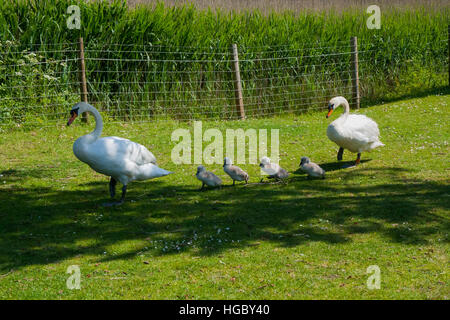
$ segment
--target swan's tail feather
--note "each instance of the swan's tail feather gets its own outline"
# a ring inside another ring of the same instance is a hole
[[[373,149],[379,147],[385,146],[385,144],[384,144],[380,141],[376,141],[372,143],[371,148]]]
[[[164,170],[165,169],[160,169],[165,172],[162,173],[162,176],[166,176],[167,175],[172,174],[175,172]]]
[[[172,172],[161,168],[151,163],[150,163],[139,166],[139,172],[137,176],[136,175],[136,180],[144,180],[156,178],[165,176],[174,173]]]

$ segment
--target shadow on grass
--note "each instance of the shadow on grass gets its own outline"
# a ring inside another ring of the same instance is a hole
[[[112,208],[102,208],[99,204],[108,200],[107,181],[87,183],[76,190],[57,190],[52,187],[20,188],[0,189],[0,270],[16,269],[25,266],[51,263],[81,255],[101,255],[104,260],[125,259],[146,251],[147,246],[153,255],[175,254],[184,251],[199,255],[215,255],[232,248],[243,248],[263,242],[271,242],[278,246],[291,247],[304,243],[317,241],[335,244],[351,242],[354,234],[375,233],[391,242],[410,244],[426,244],[429,237],[447,233],[450,227],[448,219],[438,213],[449,209],[448,185],[422,180],[405,180],[400,177],[401,168],[355,168],[338,172],[342,183],[334,184],[326,180],[308,180],[295,176],[286,184],[251,184],[199,192],[197,184],[189,186],[169,186],[162,179],[132,184],[125,205]],[[112,245],[118,245],[131,240],[139,240],[147,243],[139,248],[128,249],[117,255],[102,255]],[[377,179],[389,177],[390,184],[366,184],[362,187],[355,179]],[[7,173],[12,181],[18,181],[36,173],[22,171],[18,173],[12,171]],[[334,164],[324,164],[330,171]]]
[[[319,163],[318,164],[319,166],[327,172],[330,172],[340,170],[346,170],[355,165],[355,161],[335,161],[337,162]],[[291,173],[295,174],[301,174],[305,175],[305,173],[299,168]],[[360,161],[361,165],[367,162],[369,162],[373,159],[366,159]]]

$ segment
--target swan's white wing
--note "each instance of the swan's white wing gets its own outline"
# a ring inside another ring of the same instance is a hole
[[[367,143],[377,141],[379,140],[379,129],[377,123],[371,119],[363,115],[356,115],[350,114],[345,124],[346,129],[352,134],[354,138],[363,141]]]
[[[144,146],[137,143],[134,143],[139,146],[139,156],[137,160],[136,159],[136,163],[141,165],[144,164],[153,163],[151,164],[156,164],[156,159],[152,152],[150,151]]]
[[[379,141],[379,131],[378,126],[375,121],[363,115],[357,115],[351,114],[346,118],[341,117],[334,121],[327,129],[327,136],[334,142],[340,146],[352,152],[360,152],[370,150],[377,146],[382,145]]]
[[[139,173],[139,166],[150,164],[154,164],[156,160],[153,154],[143,146],[130,140],[117,137],[106,137],[101,138],[90,144],[79,143],[75,142],[74,149],[75,155],[82,161],[86,163],[97,172],[116,178],[123,183],[134,180]]]
[[[115,153],[118,157],[122,157],[128,160],[133,162],[138,165],[142,165],[150,163],[156,164],[156,158],[147,148],[140,144],[127,139],[122,138],[118,137],[106,137],[97,140],[94,144],[97,146],[104,145],[102,146],[107,146],[108,151],[111,153]]]

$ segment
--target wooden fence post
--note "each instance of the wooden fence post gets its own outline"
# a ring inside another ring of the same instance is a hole
[[[244,120],[245,118],[245,113],[243,101],[242,89],[242,85],[240,75],[239,61],[238,54],[237,46],[236,44],[232,44],[233,62],[233,67],[235,82],[235,102],[237,111],[241,119]]]
[[[352,37],[350,43],[351,43],[352,57],[352,104],[353,108],[359,109],[360,107],[360,103],[359,82],[358,61],[358,54],[357,37]]]
[[[86,79],[85,68],[84,47],[83,39],[81,36],[79,39],[79,48],[80,70],[80,89],[81,101],[88,103],[88,97]],[[87,123],[88,119],[88,115],[85,111],[82,115],[82,121]]]

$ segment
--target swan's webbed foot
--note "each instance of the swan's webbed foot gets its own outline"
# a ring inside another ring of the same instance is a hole
[[[105,203],[102,204],[103,207],[109,207],[118,206],[123,204],[123,203],[122,199],[121,201],[117,201],[113,202]]]
[[[122,188],[122,195],[120,201],[112,202],[108,203],[104,203],[103,206],[105,207],[109,207],[121,205],[124,203],[125,196],[126,194],[127,187],[125,184]],[[115,186],[116,182],[114,182],[114,188],[115,190]],[[111,181],[110,183],[110,188],[111,186]]]
[[[340,147],[337,155],[337,159],[338,161],[342,161],[343,158],[344,148]]]
[[[109,183],[109,189],[111,198],[114,198],[115,196],[115,190],[117,182],[112,176]]]

